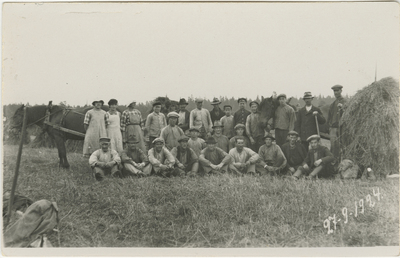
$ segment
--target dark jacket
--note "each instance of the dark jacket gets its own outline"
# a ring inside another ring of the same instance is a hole
[[[291,150],[290,143],[291,142],[285,142],[287,143],[283,144],[281,149],[287,160],[287,163],[289,167],[293,167],[301,165],[307,155],[307,151],[303,144],[302,144],[298,142],[295,143],[295,148]]]
[[[213,108],[210,112],[210,113],[212,124],[213,122],[213,125],[216,120],[220,120],[224,115],[225,117],[225,115],[224,111],[219,108],[219,111],[218,116],[215,112]]]
[[[317,158],[315,161],[314,156],[314,151],[313,149],[309,150],[305,159],[302,165],[307,164],[310,168],[314,168],[314,162],[319,159],[323,160],[322,161],[322,165],[328,165],[335,160],[334,156],[333,155],[326,146],[319,145],[316,150],[318,154],[317,153]]]
[[[243,109],[243,111],[240,109],[233,114],[233,127],[240,123],[244,125],[246,125],[247,116],[251,114],[251,112],[245,109]]]
[[[178,125],[184,132],[189,129],[190,117],[190,112],[186,109],[184,110],[185,114],[185,123],[182,125]],[[179,114],[180,113],[180,109],[177,113]],[[179,124],[179,119],[178,122]]]
[[[312,106],[311,110],[307,112],[305,106],[299,110],[297,115],[297,119],[295,125],[295,131],[298,132],[302,141],[306,141],[309,136],[316,134],[318,134],[316,124],[315,118],[313,114],[314,110],[318,112],[317,118],[318,122],[318,124],[324,124],[326,121],[321,110],[318,107]]]

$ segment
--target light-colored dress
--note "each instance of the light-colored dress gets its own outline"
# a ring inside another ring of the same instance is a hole
[[[110,112],[107,112],[108,119],[109,123],[107,127],[107,134],[108,136],[111,140],[111,149],[116,151],[120,154],[123,150],[122,136],[120,126],[120,117],[121,115],[117,110],[116,113],[111,114]]]
[[[147,153],[146,147],[145,145],[143,133],[141,125],[142,116],[140,111],[136,109],[131,110],[127,109],[122,113],[121,122],[121,130],[125,132],[125,141],[129,140],[134,134],[135,138],[139,141],[138,147],[145,153]]]
[[[100,149],[99,139],[102,137],[107,137],[106,125],[108,124],[108,119],[104,110],[90,109],[85,115],[84,124],[88,124],[88,128],[86,132],[85,137],[83,149],[83,156],[89,156],[96,150]]]

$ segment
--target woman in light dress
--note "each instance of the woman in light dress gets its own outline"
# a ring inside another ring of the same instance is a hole
[[[121,117],[121,113],[117,111],[118,100],[114,99],[110,99],[108,103],[109,107],[109,111],[106,114],[108,118],[109,123],[107,126],[107,134],[108,136],[111,140],[111,149],[116,151],[120,154],[123,150],[122,135],[120,125]]]
[[[108,118],[105,111],[101,109],[104,103],[103,99],[98,101],[93,101],[92,106],[93,104],[94,108],[86,112],[84,120],[85,137],[84,141],[83,152],[84,157],[89,157],[92,153],[100,148],[99,139],[107,136],[106,126],[108,125]]]

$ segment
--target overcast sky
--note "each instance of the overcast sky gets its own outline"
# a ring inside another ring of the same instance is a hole
[[[189,96],[211,98],[218,96],[256,98],[257,95],[270,96],[274,91],[301,98],[306,90],[316,95],[332,95],[331,85],[340,84],[344,86],[343,93],[352,95],[358,90],[374,81],[376,63],[378,79],[389,76],[399,79],[399,5],[395,3],[376,3],[135,3],[98,3],[84,4],[50,3],[4,4],[3,9],[3,92],[2,96],[3,104],[18,103],[42,104],[52,100],[54,104],[64,100],[71,105],[83,105],[97,99],[102,99],[107,102],[110,98],[117,98],[120,104],[127,104],[132,100],[143,102],[165,95],[175,100]]]

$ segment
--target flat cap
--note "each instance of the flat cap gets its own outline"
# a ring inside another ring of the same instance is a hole
[[[339,85],[335,85],[330,88],[333,90],[339,90],[343,88],[343,86]]]
[[[178,138],[178,142],[186,141],[186,143],[189,139],[190,138],[185,135],[183,135]]]
[[[110,138],[106,137],[101,137],[99,140],[100,143],[108,143],[112,140]]]
[[[320,140],[320,136],[315,134],[316,135],[312,135],[306,139],[308,140],[306,141],[310,142],[310,141],[315,139]]]
[[[245,98],[239,98],[238,100],[238,104],[240,101],[245,101],[247,104],[247,99]]]
[[[257,104],[255,105],[259,106],[259,103],[256,101],[251,101],[249,104],[250,108],[252,105],[253,104]]]
[[[170,111],[167,115],[168,119],[170,117],[174,117],[179,118],[179,114],[177,112],[173,111],[171,113]]]
[[[236,130],[240,128],[245,129],[245,125],[240,123],[239,122],[236,126],[235,124],[234,130]]]
[[[153,107],[157,105],[162,105],[161,102],[157,101],[152,104]]]
[[[195,131],[200,132],[200,130],[199,129],[195,127],[192,127],[188,130],[191,131]]]
[[[278,101],[280,99],[278,98],[284,97],[286,99],[287,98],[286,94],[279,94],[277,97]]]
[[[203,99],[201,98],[196,98],[195,101],[196,103],[203,102]]]
[[[164,140],[161,138],[157,138],[155,139],[154,139],[152,143],[155,144],[158,142],[160,142],[164,144]]]
[[[213,126],[211,127],[213,128],[220,127],[224,127],[220,121],[218,120],[216,121],[215,121]]]
[[[294,135],[299,136],[299,135],[296,131],[292,130],[293,131],[289,131],[288,134],[289,135]]]
[[[265,140],[267,138],[271,138],[269,139],[275,140],[274,136],[272,134],[268,133],[266,133],[263,138]]]

